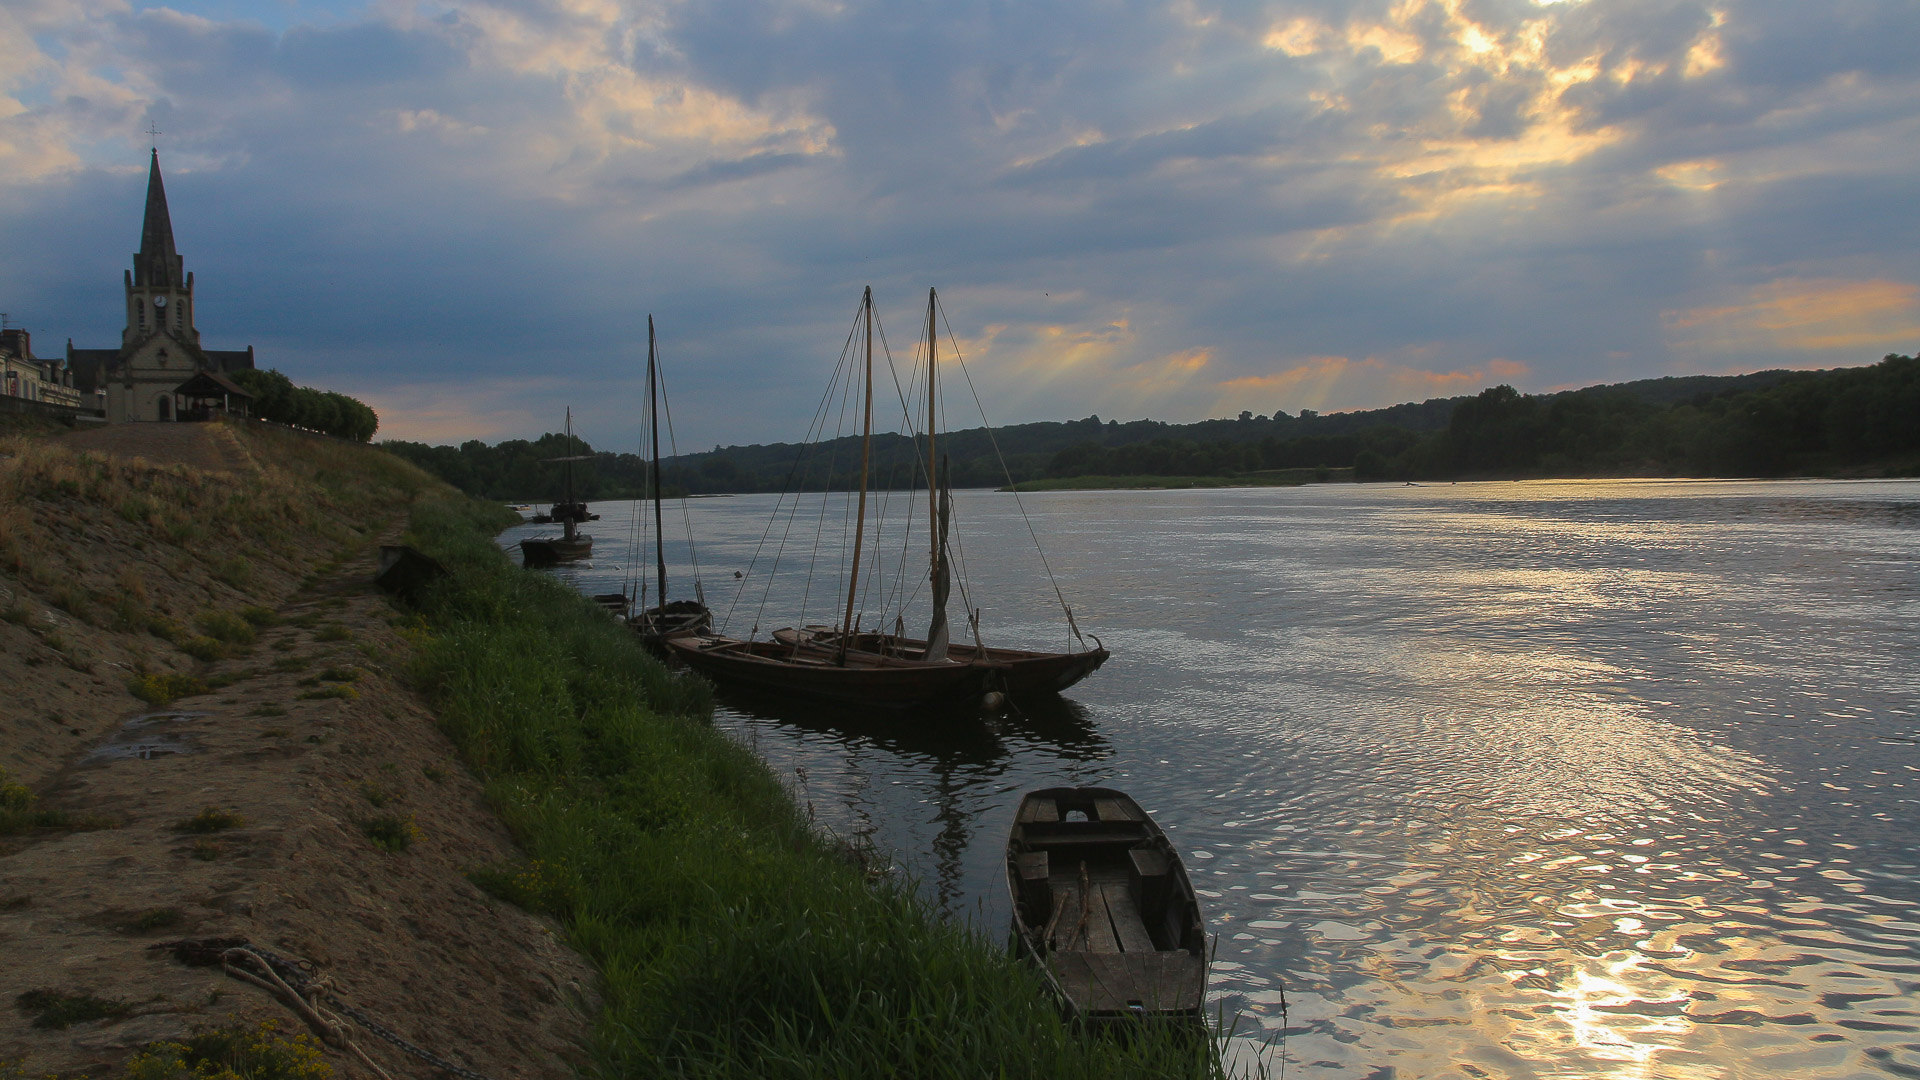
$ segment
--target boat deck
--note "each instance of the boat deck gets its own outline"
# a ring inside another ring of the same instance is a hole
[[[1066,995],[1089,1013],[1197,1013],[1202,1005],[1205,963],[1201,956],[1184,948],[1161,949],[1156,943],[1148,914],[1142,911],[1142,875],[1161,876],[1168,872],[1163,855],[1138,848],[1149,832],[1145,816],[1127,801],[1100,799],[1093,804],[1092,820],[1062,820],[1054,800],[1034,799],[1024,803],[1018,819],[1032,849],[1017,859],[1017,873],[1031,888],[1044,879],[1050,917],[1043,932],[1047,962]],[[1163,938],[1178,939],[1178,927],[1162,927]]]

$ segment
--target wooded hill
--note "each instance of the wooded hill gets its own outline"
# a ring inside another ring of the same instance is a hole
[[[973,429],[941,434],[940,451],[951,458],[955,487],[1000,486],[1008,481],[1081,476],[1232,476],[1280,468],[1354,467],[1357,479],[1631,475],[1767,476],[1845,472],[1920,475],[1920,361],[1892,355],[1873,366],[1813,372],[1766,371],[1742,375],[1667,377],[1532,396],[1501,385],[1473,395],[1336,414],[1253,415],[1181,425],[1149,420],[1041,422],[995,430]],[[856,481],[860,440],[846,437],[807,447],[789,443],[733,446],[662,460],[668,495],[846,488]],[[542,461],[568,453],[563,434],[536,439],[440,446],[395,441],[382,444],[473,495],[513,501],[550,500],[559,494],[559,467]],[[576,439],[575,453],[593,453],[576,471],[575,488],[587,499],[627,499],[643,492],[646,461],[636,454],[595,451]],[[874,486],[905,487],[922,482],[914,440],[893,433],[874,438]],[[1002,472],[993,442],[1007,462]]]

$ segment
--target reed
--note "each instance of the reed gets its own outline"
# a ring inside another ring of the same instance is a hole
[[[423,602],[415,675],[435,703],[442,724],[486,784],[491,802],[522,840],[527,864],[474,870],[473,879],[498,896],[557,917],[602,974],[604,1009],[596,1028],[595,1071],[605,1076],[762,1077],[1155,1077],[1212,1075],[1218,1059],[1207,1043],[1155,1028],[1123,1040],[1088,1035],[1064,1023],[1036,978],[979,929],[943,920],[902,880],[868,875],[868,860],[812,830],[786,789],[751,753],[710,727],[710,693],[700,681],[668,672],[630,634],[560,582],[511,568],[489,537],[502,523],[481,503],[425,498],[416,503],[410,540],[453,571]]]

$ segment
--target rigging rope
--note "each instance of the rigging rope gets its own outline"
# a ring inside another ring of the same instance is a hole
[[[1078,627],[1069,604],[1065,599],[1029,516],[1025,510],[1018,488],[1011,475],[990,424],[985,417],[984,410],[952,329],[942,307],[939,312],[954,350],[954,355],[977,405],[981,410],[983,426],[1020,513],[1041,560],[1046,576],[1067,619],[1070,632],[1084,646],[1086,642]]]

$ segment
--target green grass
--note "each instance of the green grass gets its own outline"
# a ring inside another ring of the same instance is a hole
[[[194,696],[210,692],[211,688],[205,681],[193,676],[167,672],[141,674],[128,683],[130,693],[156,707],[164,708],[179,698]]]
[[[209,806],[193,817],[177,823],[172,827],[173,831],[191,834],[208,834],[241,827],[245,824],[245,818],[236,812],[217,807]]]
[[[250,1028],[237,1021],[218,1027],[200,1026],[182,1042],[164,1041],[145,1045],[124,1067],[125,1080],[295,1080],[327,1080],[334,1074],[317,1039],[303,1032],[283,1038],[278,1021],[270,1019]]]
[[[327,700],[331,699],[352,700],[358,697],[358,693],[354,688],[344,685],[336,685],[322,689],[308,690],[297,695],[299,700]]]
[[[100,1019],[124,1016],[133,1008],[132,1004],[123,1000],[101,998],[87,992],[67,992],[48,989],[37,989],[20,993],[14,1001],[20,1012],[33,1015],[32,1027],[45,1030],[62,1030],[74,1024]]]
[[[384,814],[362,820],[360,824],[363,834],[378,847],[394,854],[406,850],[412,842],[420,837],[421,833],[411,817],[403,818],[394,814]],[[378,806],[384,803],[374,803]]]
[[[174,926],[180,923],[184,917],[183,911],[176,906],[149,909],[140,913],[128,924],[128,928],[135,932],[147,932]]]
[[[1037,977],[980,930],[942,920],[906,881],[869,879],[857,860],[813,832],[785,789],[752,754],[709,726],[710,692],[700,682],[668,673],[634,638],[557,580],[511,568],[488,535],[500,525],[497,506],[426,499],[417,502],[410,541],[453,571],[428,593],[414,674],[529,857],[523,865],[477,869],[472,878],[496,896],[554,915],[601,972],[604,1007],[595,1030],[595,1070],[604,1076],[757,1077],[1156,1077],[1209,1075],[1214,1059],[1208,1048],[1155,1029],[1123,1041],[1090,1036],[1063,1023]]]

